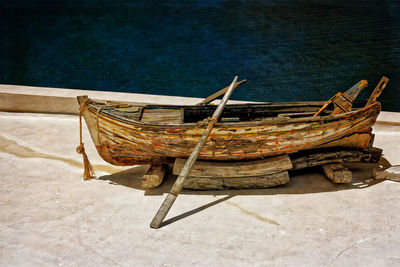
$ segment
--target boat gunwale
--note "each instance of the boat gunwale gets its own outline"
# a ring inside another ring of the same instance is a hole
[[[381,104],[377,101],[368,106],[355,110],[349,112],[332,115],[320,116],[310,116],[297,118],[283,117],[278,117],[264,118],[260,120],[233,122],[218,122],[215,124],[215,128],[244,127],[257,127],[265,125],[277,125],[306,122],[314,122],[319,121],[328,122],[345,118],[357,116],[358,113],[368,112],[370,110],[378,109],[378,113],[379,115]],[[197,128],[203,126],[206,122],[202,121],[194,123],[186,123],[154,124],[138,121],[129,121],[101,112],[97,115],[102,118],[115,123],[116,122],[136,127],[143,127],[154,128],[158,130],[165,130],[177,128],[186,129]],[[96,117],[97,110],[87,105],[87,110],[91,112]],[[314,102],[278,102],[272,104],[281,104],[287,103],[291,104],[296,103],[312,103]],[[183,105],[169,105],[172,107],[186,107]],[[250,105],[248,104],[232,104],[236,106],[245,105]],[[314,103],[318,103],[321,101],[315,101]],[[249,104],[252,105],[259,105],[257,104]]]

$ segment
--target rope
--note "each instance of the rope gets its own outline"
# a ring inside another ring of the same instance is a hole
[[[85,151],[84,144],[82,138],[82,116],[84,111],[88,104],[92,102],[92,100],[88,98],[87,98],[80,104],[79,109],[79,115],[80,137],[80,144],[76,149],[77,153],[82,154],[83,158],[84,168],[84,175],[83,173],[84,180],[89,180],[95,177],[95,173],[93,168],[89,160]],[[103,105],[99,107],[96,113],[97,138],[98,143],[100,146],[100,142],[99,119],[99,115],[102,109],[105,107],[124,108],[131,107],[131,105],[129,104],[122,103],[116,102],[106,101]]]
[[[95,177],[95,173],[93,168],[89,160],[85,151],[84,144],[82,138],[82,116],[84,111],[86,107],[91,101],[92,100],[88,98],[84,102],[83,101],[79,107],[79,112],[80,110],[79,116],[80,136],[80,144],[76,149],[77,153],[82,154],[83,158],[84,168],[84,172],[83,176],[84,180],[89,180]]]

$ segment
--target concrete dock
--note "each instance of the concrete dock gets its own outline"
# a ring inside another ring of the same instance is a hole
[[[300,172],[292,175],[290,184],[270,189],[210,191],[183,191],[169,213],[165,226],[156,230],[149,227],[150,222],[169,190],[175,177],[170,175],[160,188],[146,190],[140,189],[140,179],[149,166],[117,167],[105,163],[98,155],[91,141],[86,126],[83,133],[86,150],[99,179],[87,181],[82,180],[82,157],[74,151],[79,142],[79,120],[77,115],[11,112],[0,112],[0,266],[244,266],[400,266],[400,183],[395,180],[374,180],[369,170],[362,169],[355,171],[352,184],[335,185],[325,178],[318,168]],[[385,158],[398,170],[400,162],[400,113],[382,112],[374,128],[375,146],[383,149]],[[4,86],[0,90],[0,99],[19,99],[9,94],[20,95],[23,102],[29,88]],[[130,98],[122,94],[121,99],[148,102],[166,102],[177,101],[168,97],[137,95]],[[48,104],[48,91],[33,90]],[[101,99],[108,96],[103,92],[91,92],[90,97]],[[53,97],[71,98],[82,92],[70,90],[67,95]],[[197,99],[179,99],[180,103],[195,103]],[[10,102],[2,102],[0,106],[12,106]]]

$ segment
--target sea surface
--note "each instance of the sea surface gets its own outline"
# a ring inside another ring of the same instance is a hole
[[[400,112],[400,1],[324,1],[310,0],[252,1],[97,1],[3,0],[0,4],[1,41],[0,46],[0,83],[63,88],[70,88],[166,95],[204,97],[228,85],[235,75],[248,81],[234,92],[231,99],[257,101],[292,101],[327,100],[338,92],[346,90],[361,79],[367,79],[370,85],[360,97],[367,98],[383,74],[391,79],[380,99],[384,110]]]

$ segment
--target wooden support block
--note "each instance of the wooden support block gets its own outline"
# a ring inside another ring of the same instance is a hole
[[[368,149],[368,150],[371,154],[371,162],[379,162],[380,159],[382,155],[383,150],[379,148],[373,147],[369,148]]]
[[[352,180],[352,172],[341,164],[327,164],[322,166],[325,176],[329,179],[334,183],[350,183]]]
[[[245,189],[252,188],[266,188],[285,184],[289,182],[289,175],[287,170],[277,173],[269,174],[261,176],[252,177],[228,178],[223,178],[224,183],[224,187],[229,188]]]
[[[141,187],[144,188],[154,188],[158,186],[162,183],[164,176],[166,172],[166,166],[161,164],[156,164],[158,165],[151,165],[149,169],[146,173],[142,178],[141,183]]]
[[[373,145],[375,138],[375,134],[372,134],[371,132],[370,137],[369,144],[368,142],[367,148],[371,148]]]
[[[280,185],[285,184],[289,182],[289,175],[287,171],[281,171],[281,172],[259,176],[247,177],[236,177],[214,178],[188,177],[184,184],[184,188],[191,189],[227,189],[231,188],[238,189],[263,188],[266,188]]]
[[[400,182],[400,167],[398,166],[394,166],[387,169],[380,169],[376,170],[376,172],[375,179],[379,180],[383,180],[387,179],[388,180]]]
[[[266,174],[275,173],[290,169],[292,168],[292,164],[288,155],[280,155],[282,156],[273,157],[263,160],[259,160],[236,162],[220,162],[200,161],[196,161],[189,175],[191,177],[214,178],[237,177],[261,176]],[[186,159],[177,158],[175,162],[173,172],[176,176],[180,173],[186,161]]]
[[[293,169],[301,169],[316,166],[333,163],[356,162],[363,162],[370,161],[371,155],[370,151],[346,150],[327,150],[325,151],[318,151],[314,152],[310,151],[304,152],[302,154],[296,153],[298,154],[291,154]]]
[[[223,180],[222,178],[206,178],[192,177],[188,177],[185,181],[184,186],[182,187],[189,189],[224,189],[224,185]]]

